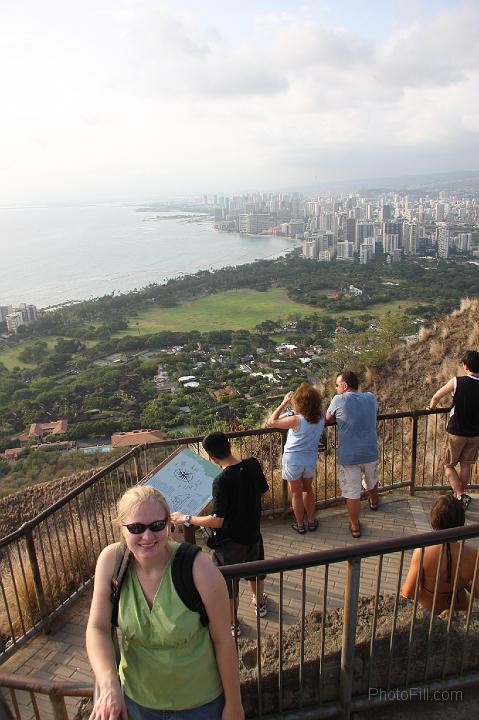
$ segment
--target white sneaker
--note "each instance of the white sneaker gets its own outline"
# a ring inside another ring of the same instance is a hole
[[[230,627],[231,633],[233,637],[238,637],[242,634],[242,630],[240,625],[238,621],[235,626],[234,622]]]
[[[267,604],[267,596],[264,592],[261,600],[258,607],[256,598],[253,599],[253,603],[256,609],[256,613],[261,617],[265,617],[266,616],[268,611]]]

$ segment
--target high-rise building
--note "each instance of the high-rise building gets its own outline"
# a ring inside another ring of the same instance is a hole
[[[303,241],[303,256],[309,259],[320,260],[322,256],[321,253],[328,253],[328,261],[334,257],[334,235],[330,232],[321,232],[317,233],[310,233],[306,235]]]
[[[472,237],[472,233],[459,233],[456,238],[456,243],[458,252],[465,254],[469,254],[471,249]]]
[[[356,226],[357,222],[355,218],[347,218],[345,222],[345,241],[354,245],[355,241],[356,233]]]
[[[386,204],[379,209],[378,218],[381,222],[385,222],[391,218],[391,209],[390,205]]]
[[[445,259],[449,258],[449,251],[450,247],[449,242],[449,228],[447,223],[439,223],[436,229],[436,237],[437,251],[438,257]]]
[[[269,214],[251,213],[239,214],[239,233],[258,234],[273,227],[275,223],[274,219]]]
[[[402,247],[403,226],[403,222],[398,220],[390,220],[383,223],[383,229],[382,233],[383,237],[383,248],[385,253],[391,254],[394,250]]]
[[[403,226],[403,245],[405,254],[413,255],[417,254],[419,247],[419,225],[416,223],[405,222]]]
[[[367,264],[373,259],[374,255],[374,247],[371,245],[365,243],[360,246],[359,251],[360,264]]]
[[[13,310],[12,306],[0,306],[0,322],[5,322],[6,318],[9,313],[13,312]]]
[[[337,242],[337,259],[348,260],[353,260],[354,256],[354,242],[342,241]]]
[[[7,330],[10,332],[16,332],[20,326],[25,324],[23,320],[22,313],[20,312],[11,312],[6,317]]]
[[[363,221],[357,223],[355,231],[355,251],[358,252],[360,247],[363,243],[366,238],[374,237],[374,223],[370,222]]]
[[[303,220],[291,220],[288,224],[288,236],[294,237],[298,235],[302,235],[304,232],[305,225]]]

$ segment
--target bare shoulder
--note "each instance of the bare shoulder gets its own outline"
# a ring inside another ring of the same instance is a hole
[[[219,570],[208,556],[200,551],[195,557],[192,570],[194,583],[203,599],[205,595],[210,595],[217,592],[219,588],[226,586],[223,576]]]
[[[195,557],[193,563],[193,578],[196,584],[196,579],[205,577],[211,578],[217,576],[222,577],[218,569],[204,552],[198,552]]]
[[[95,574],[97,578],[105,578],[110,582],[113,575],[120,547],[120,543],[113,543],[104,548],[101,552],[98,558],[96,568],[96,572]]]

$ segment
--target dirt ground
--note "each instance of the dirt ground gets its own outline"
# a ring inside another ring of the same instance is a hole
[[[378,604],[377,621],[372,662],[370,658],[370,645],[373,622],[374,601],[370,598],[359,598],[355,656],[353,670],[353,694],[367,696],[370,687],[387,688],[390,674],[390,687],[404,687],[408,677],[410,688],[422,684],[426,668],[430,614],[419,607],[417,611],[411,645],[409,639],[413,607],[409,602],[399,600],[394,632],[393,649],[391,654],[391,632],[394,621],[394,596],[380,596]],[[338,699],[340,658],[343,627],[343,609],[328,610],[325,617],[323,666],[320,673],[319,658],[321,653],[322,615],[316,611],[306,616],[304,632],[303,701],[305,707],[318,704],[320,698],[325,703]],[[470,689],[448,696],[450,700],[438,701],[431,696],[417,701],[407,699],[399,704],[356,713],[357,720],[368,717],[379,720],[409,718],[419,711],[424,718],[440,717],[440,712],[459,719],[458,711],[466,713],[477,702],[479,689]],[[429,660],[427,674],[429,678],[440,678],[444,667],[446,676],[454,673],[458,659],[462,657],[465,613],[455,613],[448,639],[446,643],[447,617],[438,616],[434,621],[429,646]],[[283,633],[283,702],[285,710],[298,707],[299,687],[299,661],[301,638],[301,627],[295,624]],[[261,650],[263,712],[277,712],[279,643],[277,634],[265,639]],[[257,703],[256,689],[257,661],[257,649],[254,641],[240,639],[239,648],[243,700],[247,717],[254,717]],[[479,621],[474,617],[469,628],[464,657],[464,670],[477,669],[479,644]]]

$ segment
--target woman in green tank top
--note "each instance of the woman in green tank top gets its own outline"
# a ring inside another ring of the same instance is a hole
[[[118,623],[122,636],[121,660],[118,674],[111,635],[111,584],[119,549],[117,542],[104,549],[98,559],[92,603],[86,637],[88,655],[100,690],[90,720],[156,720],[245,720],[241,702],[237,655],[229,624],[229,604],[226,584],[220,572],[201,552],[196,555],[193,566],[193,580],[210,619],[207,628],[201,624],[199,613],[188,609],[176,591],[171,574],[172,563],[179,544],[168,539],[170,511],[163,495],[150,486],[138,486],[127,491],[118,503],[118,519],[124,540],[133,557],[124,578],[119,604]]]

